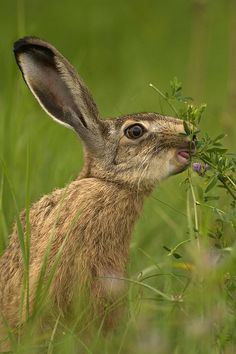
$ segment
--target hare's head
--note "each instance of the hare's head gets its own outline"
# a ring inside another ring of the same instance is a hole
[[[143,185],[148,186],[169,176],[181,172],[187,168],[191,155],[194,151],[194,145],[186,135],[184,130],[183,121],[155,113],[145,113],[131,114],[113,119],[101,120],[95,102],[80,77],[66,59],[50,44],[37,38],[27,37],[16,42],[14,48],[16,59],[25,80],[31,91],[45,111],[58,122],[73,129],[80,137],[84,145],[87,159],[87,177],[94,177],[139,186]]]

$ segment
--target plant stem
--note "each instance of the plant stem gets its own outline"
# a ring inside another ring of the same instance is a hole
[[[194,230],[197,240],[197,244],[199,249],[200,249],[199,236],[199,223],[197,210],[197,206],[199,203],[197,202],[195,192],[193,187],[191,178],[190,173],[188,178],[191,191],[193,201],[194,217]]]
[[[234,200],[236,200],[236,197],[232,191],[224,180],[224,178],[223,178],[224,176],[218,176],[219,181],[222,183],[227,190]]]
[[[174,112],[179,119],[179,114],[175,107],[174,107],[166,96],[167,95],[165,95],[156,87],[151,83],[148,85],[155,90],[167,103]]]
[[[233,186],[235,189],[236,187],[236,185],[233,181],[229,176],[225,176]]]

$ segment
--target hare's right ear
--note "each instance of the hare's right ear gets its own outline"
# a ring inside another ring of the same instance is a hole
[[[50,44],[37,38],[31,37],[26,37],[15,42],[14,49],[16,60],[25,81],[36,98],[45,111],[54,119],[65,126],[73,128],[80,136],[88,148],[94,154],[98,154],[102,153],[104,142],[102,133],[104,128],[104,123],[100,119],[96,105],[90,93],[77,73],[67,60]]]

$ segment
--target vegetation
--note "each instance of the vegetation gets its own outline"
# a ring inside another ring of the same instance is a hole
[[[27,266],[30,253],[30,226],[28,222],[25,236],[21,228],[19,213],[24,208],[28,211],[31,203],[54,188],[62,186],[77,175],[82,165],[82,153],[80,144],[73,133],[55,124],[39,109],[19,77],[12,53],[12,42],[24,34],[34,34],[53,42],[79,69],[94,94],[104,116],[122,115],[134,111],[157,111],[184,119],[186,133],[192,136],[197,133],[197,152],[188,171],[169,180],[157,187],[151,198],[146,202],[143,214],[137,225],[132,243],[127,282],[129,286],[127,313],[116,332],[104,338],[99,328],[95,329],[91,339],[86,338],[83,320],[78,332],[75,325],[65,326],[60,318],[56,318],[53,327],[39,335],[36,330],[47,293],[40,280],[38,288],[38,298],[33,317],[29,319],[26,334],[23,339],[11,335],[13,353],[159,353],[214,354],[223,353],[232,354],[236,352],[236,273],[235,269],[236,255],[235,239],[236,229],[235,147],[236,81],[235,63],[236,7],[234,1],[197,1],[159,2],[150,0],[145,6],[141,0],[126,2],[71,0],[66,3],[53,0],[47,3],[42,0],[14,0],[10,2],[3,0],[0,19],[3,26],[1,54],[2,66],[0,88],[0,156],[1,160],[0,211],[0,252],[4,252],[13,221],[17,220],[25,268],[25,280],[24,289],[27,299],[28,283]],[[175,77],[165,93],[160,90],[176,74],[184,84],[185,91],[194,97],[195,101],[184,95],[181,83]],[[150,81],[154,82],[152,91],[147,85]],[[206,101],[208,106],[194,103]],[[188,122],[192,122],[193,128],[189,128]],[[48,285],[53,277],[54,267]]]

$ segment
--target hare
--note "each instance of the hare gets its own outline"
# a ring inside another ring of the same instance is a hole
[[[29,281],[29,311],[31,312],[34,305],[36,290],[45,254],[50,242],[46,278],[52,268],[59,251],[61,252],[48,295],[58,309],[66,316],[69,307],[78,295],[78,288],[86,287],[98,313],[102,315],[107,305],[114,302],[125,290],[125,285],[120,279],[124,276],[128,258],[130,239],[134,225],[142,209],[144,200],[152,191],[155,185],[170,176],[182,172],[188,167],[191,156],[194,152],[194,143],[185,133],[183,121],[155,113],[135,113],[113,119],[102,120],[92,96],[80,77],[68,61],[50,43],[34,37],[26,37],[17,41],[14,46],[15,58],[27,85],[41,106],[54,120],[74,130],[83,142],[85,164],[78,178],[63,189],[57,189],[50,194],[43,197],[31,207],[29,216],[31,232],[30,238]],[[11,235],[9,245],[0,259],[0,309],[2,316],[11,328],[19,326],[18,310],[20,305],[24,266],[16,225]],[[26,217],[24,211],[21,216],[21,222],[25,231]]]

